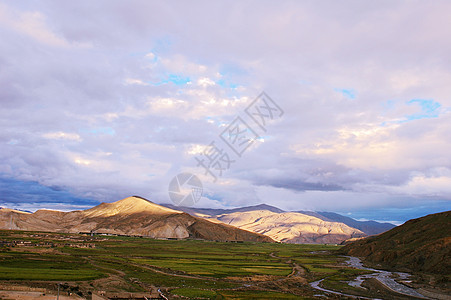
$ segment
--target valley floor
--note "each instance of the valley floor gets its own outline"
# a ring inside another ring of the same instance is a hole
[[[375,298],[385,294],[390,299],[407,299],[406,297],[392,292],[377,282],[369,280],[360,287],[349,286],[346,282],[369,272],[344,265],[345,258],[338,253],[340,246],[324,245],[304,245],[269,243],[239,243],[211,242],[196,240],[159,240],[135,237],[99,236],[34,232],[0,231],[0,299],[54,299],[59,287],[61,299],[81,299],[132,298],[139,299],[150,298],[185,299],[294,299],[347,298],[341,295],[325,292],[312,288],[310,283],[323,279],[321,287],[346,294]]]

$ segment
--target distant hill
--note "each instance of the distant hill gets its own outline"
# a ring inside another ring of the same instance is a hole
[[[380,235],[366,238],[349,244],[342,249],[345,254],[353,256],[364,257],[366,261],[379,264],[384,267],[401,270],[425,272],[439,274],[450,274],[451,266],[451,211],[447,211],[407,221],[407,222]]]
[[[353,240],[370,235],[378,234],[395,227],[395,225],[388,223],[381,223],[374,221],[359,221],[331,212],[320,212],[306,211],[288,212],[273,206],[262,204],[257,205],[231,209],[220,209],[181,207],[169,204],[162,204],[166,207],[183,211],[196,216],[204,218],[216,223],[221,222],[241,228],[266,235],[277,241],[292,243],[343,243],[349,240]]]
[[[103,203],[90,209],[79,211],[65,212],[50,210],[39,210],[31,214],[5,209],[0,210],[0,229],[11,229],[31,231],[68,232],[70,233],[88,232],[144,236],[156,238],[196,238],[208,240],[229,241],[243,241],[274,242],[270,237],[229,226],[225,224],[213,223],[202,218],[195,217],[183,212],[158,205],[146,199],[134,196],[111,203]]]
[[[360,230],[368,235],[376,235],[396,227],[396,225],[389,223],[382,223],[374,221],[358,221],[349,217],[344,216],[336,213],[330,212],[320,212],[298,211],[301,213],[311,215],[322,219],[326,221],[330,221],[339,222],[343,223],[349,226]]]
[[[367,236],[359,230],[338,222],[330,222],[322,220],[318,218],[294,212],[286,212],[278,213],[265,210],[255,210],[253,211],[237,212],[216,216],[217,220],[236,227],[247,230],[266,235],[277,241],[288,243],[308,243],[331,244],[338,244],[348,239]]]
[[[173,205],[165,204],[168,208],[181,210],[196,216],[201,217],[216,223],[223,223],[254,232],[263,234],[270,237],[274,240],[287,243],[304,243],[337,244],[341,243],[349,239],[363,237],[367,235],[359,230],[340,222],[328,221],[317,217],[296,212],[286,212],[278,208],[269,205],[263,204],[232,209],[218,209],[179,207]]]

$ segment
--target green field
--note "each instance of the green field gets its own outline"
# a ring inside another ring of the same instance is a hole
[[[323,245],[302,245],[271,243],[233,243],[192,240],[158,240],[134,237],[96,236],[92,237],[74,234],[38,233],[10,231],[0,231],[0,240],[4,242],[0,249],[0,281],[41,285],[43,281],[64,283],[68,288],[76,289],[85,297],[98,290],[117,292],[144,292],[156,286],[168,295],[202,299],[294,299],[311,298],[315,294],[321,293],[311,288],[308,283],[323,278],[328,278],[328,285],[338,285],[339,281],[357,273],[339,264],[345,259],[338,255],[339,246]],[[33,243],[13,245],[4,243],[15,241],[27,241]],[[89,244],[95,248],[79,248]]]

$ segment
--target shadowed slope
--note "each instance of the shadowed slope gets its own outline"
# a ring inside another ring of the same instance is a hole
[[[363,257],[369,262],[378,263],[385,267],[411,271],[420,271],[439,274],[448,274],[451,269],[451,211],[439,213],[425,216],[421,218],[409,220],[404,224],[388,231],[378,236],[371,237],[351,243],[343,248],[343,252],[349,255]]]

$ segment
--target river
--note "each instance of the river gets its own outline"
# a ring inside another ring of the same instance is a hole
[[[414,289],[399,283],[393,279],[393,274],[397,277],[402,280],[407,280],[410,275],[406,273],[396,272],[392,272],[364,267],[360,259],[356,257],[345,256],[349,259],[346,264],[354,268],[364,270],[373,271],[374,273],[363,275],[358,276],[355,280],[348,282],[349,285],[355,287],[362,287],[361,285],[365,279],[374,278],[383,284],[391,290],[404,295],[416,297],[418,298],[431,299],[421,294]],[[323,291],[355,298],[369,299],[371,298],[359,297],[325,289],[320,287],[319,285],[324,279],[317,281],[309,284],[314,288]]]

